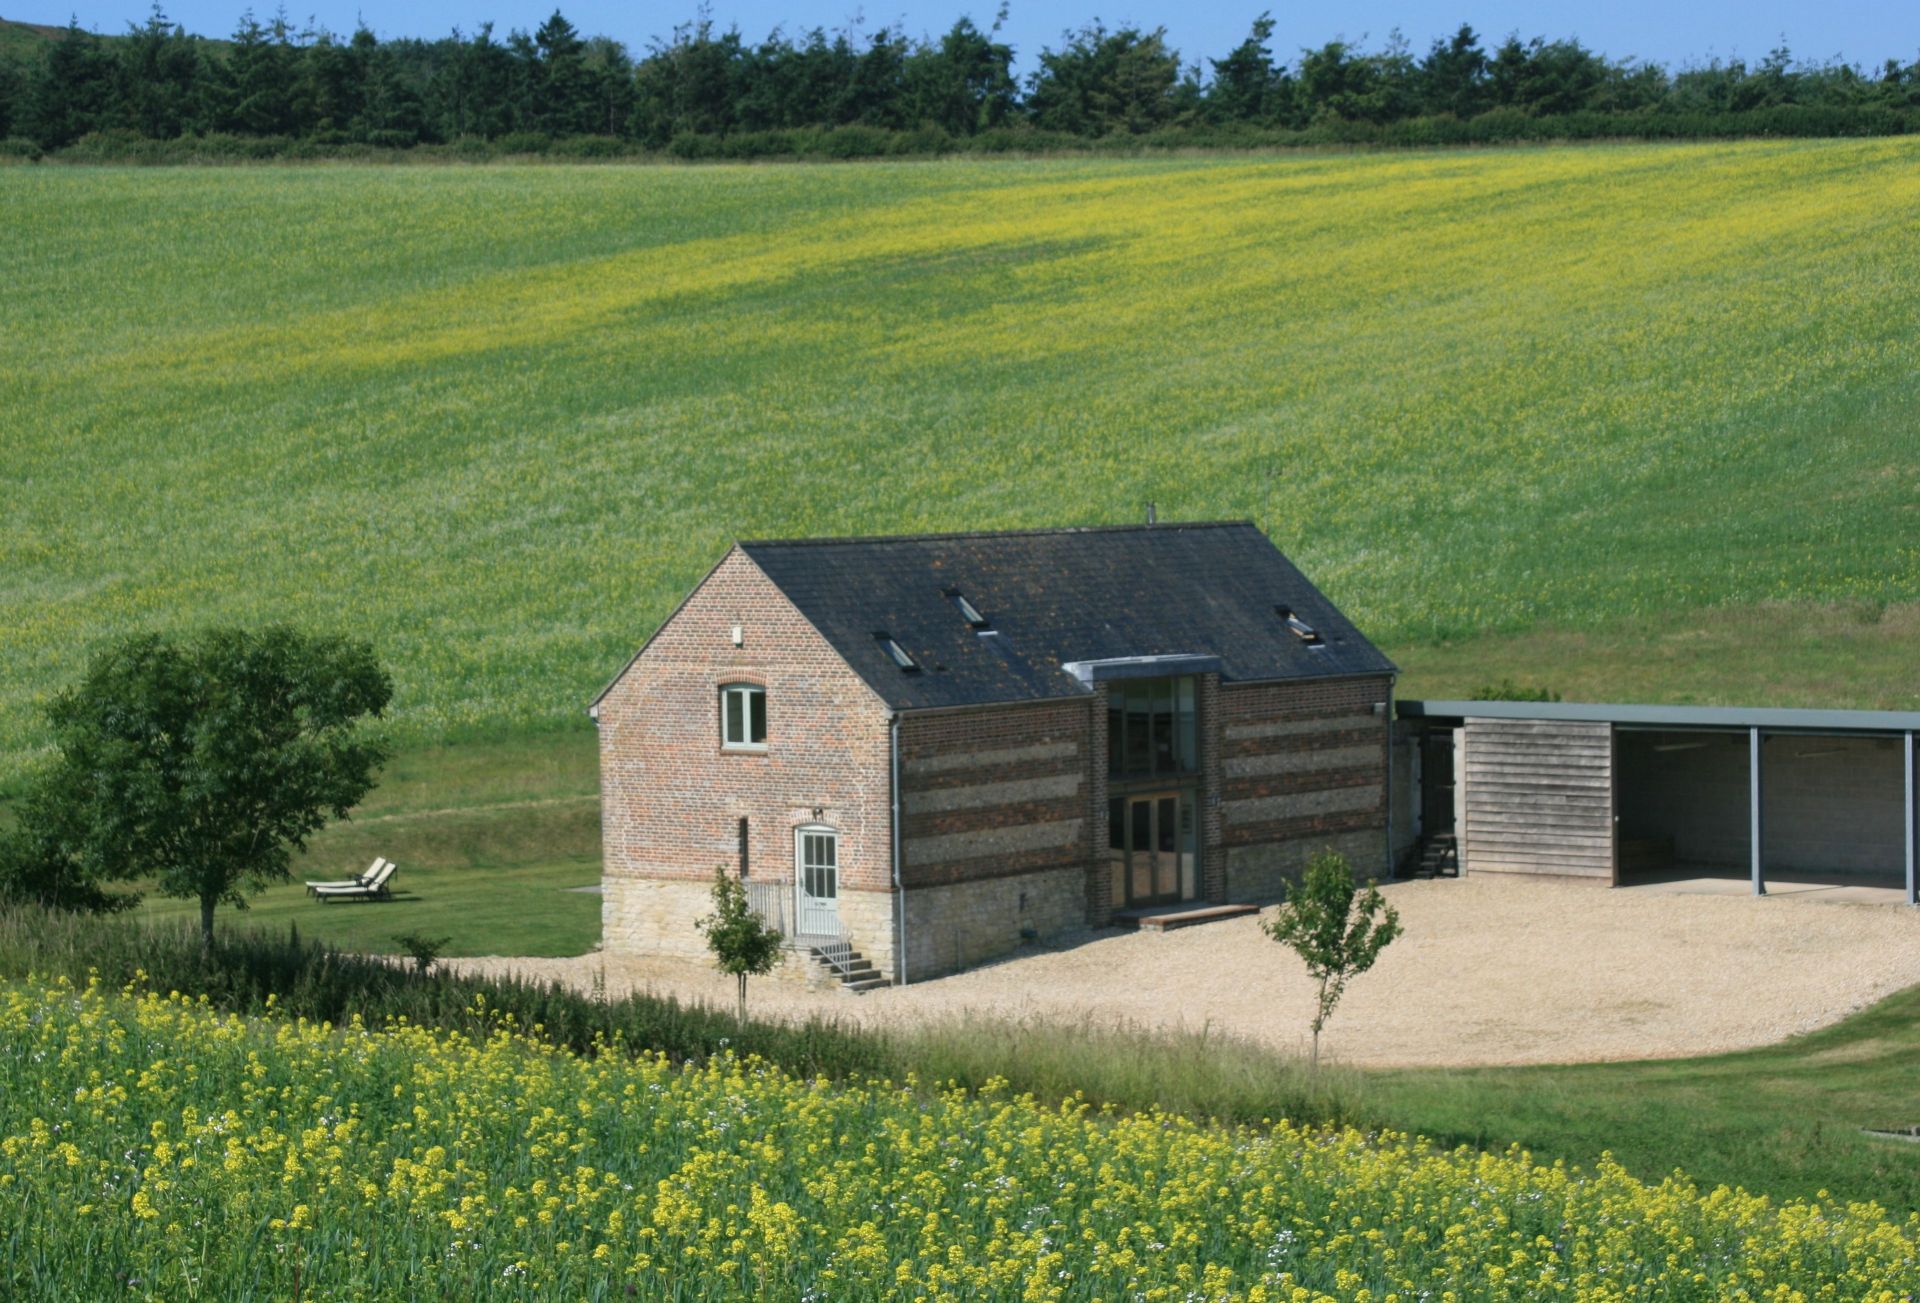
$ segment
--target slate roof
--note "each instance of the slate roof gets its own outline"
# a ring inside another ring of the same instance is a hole
[[[1061,665],[1126,657],[1187,654],[1219,657],[1226,682],[1394,673],[1395,668],[1250,521],[818,540],[742,541],[739,546],[892,709],[907,710],[1078,697],[1089,690]],[[1290,630],[1275,606],[1287,606],[1324,641],[1312,647]],[[971,627],[950,594],[957,590],[990,623],[991,637]],[[875,635],[885,633],[899,643],[921,668],[903,671]]]

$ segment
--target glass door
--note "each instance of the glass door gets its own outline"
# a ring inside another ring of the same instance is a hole
[[[804,827],[796,831],[796,922],[799,936],[838,938],[840,931],[837,908],[837,833],[830,828]]]
[[[1178,790],[1113,798],[1110,813],[1110,853],[1115,872],[1115,902],[1130,906],[1166,903],[1195,898],[1197,885],[1194,835],[1193,792]]]

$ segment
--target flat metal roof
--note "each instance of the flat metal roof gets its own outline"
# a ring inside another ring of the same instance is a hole
[[[1880,711],[1666,705],[1654,704],[1445,700],[1400,700],[1397,713],[1404,718],[1480,718],[1609,723],[1620,725],[1681,729],[1752,729],[1836,734],[1855,733],[1890,734],[1920,731],[1920,711]]]
[[[1064,662],[1061,668],[1087,686],[1104,681],[1216,673],[1221,669],[1221,657],[1204,654],[1158,654],[1153,655]]]

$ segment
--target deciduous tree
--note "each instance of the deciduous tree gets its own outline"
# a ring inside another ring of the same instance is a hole
[[[88,895],[104,882],[151,877],[162,894],[199,900],[203,941],[211,943],[215,908],[222,902],[245,908],[247,893],[290,877],[291,858],[330,819],[343,818],[371,787],[390,747],[364,725],[384,713],[392,683],[366,643],[274,626],[258,630],[213,629],[183,639],[153,632],[123,638],[93,658],[80,684],[59,694],[48,709],[57,754],[29,791],[9,858],[9,880],[41,884],[48,903],[97,908]]]
[[[713,913],[696,921],[696,928],[703,934],[720,970],[738,978],[738,1018],[745,1020],[748,976],[763,976],[771,972],[778,962],[783,938],[781,933],[751,909],[743,883],[721,866],[716,868],[712,897]]]
[[[1285,902],[1261,927],[1270,937],[1294,950],[1306,964],[1309,975],[1318,982],[1316,1011],[1311,1023],[1312,1038],[1311,1063],[1317,1068],[1319,1035],[1351,978],[1371,968],[1382,950],[1402,932],[1397,912],[1385,902],[1372,881],[1360,892],[1345,858],[1328,850],[1311,859],[1300,883],[1287,891]]]

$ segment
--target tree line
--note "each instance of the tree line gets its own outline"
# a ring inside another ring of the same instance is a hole
[[[1089,23],[1041,50],[1030,75],[1015,76],[1013,47],[963,16],[938,37],[913,37],[900,28],[776,31],[757,43],[704,18],[683,25],[636,56],[617,40],[584,36],[557,10],[534,31],[497,36],[491,23],[436,39],[380,39],[363,26],[345,37],[245,15],[226,41],[191,35],[155,7],[148,21],[117,37],[101,37],[72,24],[26,63],[0,64],[0,133],[51,151],[86,141],[247,140],[390,148],[477,142],[536,151],[563,142],[683,153],[796,152],[800,133],[838,133],[852,152],[936,152],[960,142],[1130,140],[1158,136],[1436,141],[1540,135],[1875,134],[1920,129],[1920,63],[1888,59],[1877,71],[1841,62],[1799,63],[1783,45],[1753,65],[1736,59],[1672,69],[1651,61],[1610,58],[1572,39],[1508,37],[1490,46],[1468,24],[1419,53],[1396,34],[1376,49],[1337,38],[1288,58],[1275,50],[1271,17],[1257,17],[1244,41],[1220,57],[1187,62],[1157,29]]]

